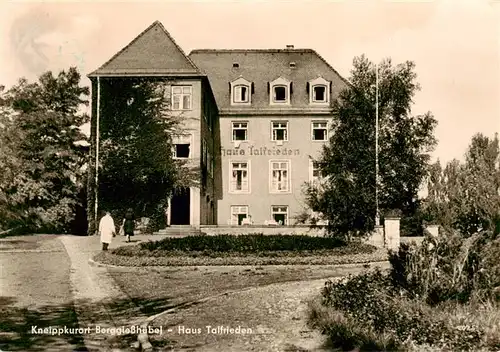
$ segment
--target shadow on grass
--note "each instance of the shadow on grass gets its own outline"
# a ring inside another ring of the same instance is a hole
[[[85,301],[79,300],[77,310],[72,303],[56,305],[42,305],[34,307],[16,307],[16,297],[0,297],[0,351],[44,351],[49,350],[72,351],[100,351],[114,348],[123,351],[136,351],[131,346],[137,339],[137,334],[129,334],[115,335],[103,333],[95,334],[96,326],[129,328],[143,322],[146,317],[162,312],[174,306],[168,298],[157,299],[133,298],[117,300]],[[73,331],[69,330],[67,334],[33,333],[32,327],[38,329],[51,328],[56,329],[61,328],[76,329],[80,327],[80,331]],[[90,328],[91,334],[87,333],[81,330]]]
[[[85,347],[82,334],[73,334],[54,336],[50,334],[32,334],[32,327],[38,328],[57,327],[78,328],[77,314],[72,304],[49,306],[42,306],[31,309],[31,308],[13,306],[17,300],[13,297],[0,297],[0,350],[11,351],[43,351],[51,348],[58,348],[61,350],[68,350],[71,346],[74,351],[88,351]]]

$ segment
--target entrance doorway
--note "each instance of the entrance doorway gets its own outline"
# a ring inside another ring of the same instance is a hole
[[[190,225],[190,188],[185,188],[175,192],[171,200],[171,225]]]

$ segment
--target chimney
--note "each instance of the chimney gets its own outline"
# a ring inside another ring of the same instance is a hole
[[[294,49],[294,45],[286,45],[286,49]]]

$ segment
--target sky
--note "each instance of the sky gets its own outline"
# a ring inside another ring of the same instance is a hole
[[[382,1],[328,1],[324,0],[276,1],[169,1],[145,3],[80,1],[76,2],[0,2],[0,29],[3,39],[0,43],[0,85],[13,86],[21,76],[33,80],[47,70],[58,71],[76,65],[83,74],[82,84],[91,85],[86,75],[99,67],[156,20],[160,21],[186,53],[199,48],[231,49],[238,48],[282,48],[291,43],[297,48],[312,48],[324,57],[342,76],[349,78],[353,58],[363,54],[376,63],[389,56],[395,64],[409,60],[414,61],[421,90],[414,98],[413,114],[420,114],[431,111],[439,122],[435,132],[438,144],[432,156],[446,162],[455,158],[462,159],[473,135],[479,132],[491,137],[500,132],[500,0],[450,0],[394,2]]]

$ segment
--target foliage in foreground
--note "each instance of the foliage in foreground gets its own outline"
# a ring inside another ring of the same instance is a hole
[[[328,335],[333,346],[347,350],[358,348],[362,350],[418,350],[436,348],[443,350],[498,350],[500,346],[500,308],[496,300],[496,290],[499,285],[500,272],[497,258],[500,254],[500,246],[497,239],[492,239],[493,234],[488,232],[476,235],[464,242],[459,240],[459,236],[451,234],[435,239],[427,237],[421,245],[403,245],[398,253],[392,253],[390,260],[392,268],[388,275],[378,271],[348,278],[338,282],[328,281],[323,289],[321,302],[313,302],[310,312],[310,324]]]
[[[497,299],[497,288],[500,288],[500,263],[498,259],[500,255],[500,238],[491,232],[482,232],[465,239],[461,235],[454,233],[445,233],[438,237],[426,236],[421,246],[402,244],[398,252],[391,254],[389,258],[392,268],[391,273],[392,285],[403,289],[413,298],[417,297],[431,305],[450,300],[454,300],[465,303],[472,299]]]

